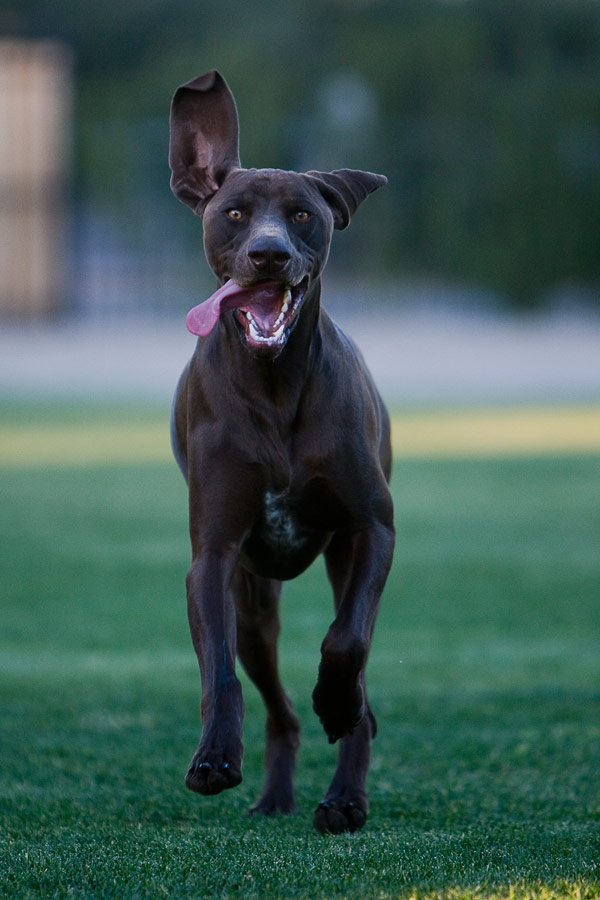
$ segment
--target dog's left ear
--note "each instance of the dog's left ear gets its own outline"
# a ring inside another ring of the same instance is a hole
[[[232,93],[221,75],[214,70],[179,87],[175,93],[171,105],[170,120],[169,164],[172,171],[171,188],[176,197],[191,208],[197,215],[202,215],[207,202],[220,187],[229,171],[240,167],[239,154],[239,129],[237,111]]]
[[[329,173],[314,171],[310,171],[305,174],[311,179],[331,208],[334,215],[334,228],[341,230],[347,227],[352,216],[362,201],[371,193],[387,183],[387,178],[381,175],[359,170],[341,169]]]

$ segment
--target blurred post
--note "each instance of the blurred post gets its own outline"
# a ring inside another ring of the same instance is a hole
[[[64,46],[50,41],[30,41],[0,40],[0,317],[45,318],[63,305],[68,289],[68,262],[66,226],[66,190],[71,160],[71,73],[70,54]]]

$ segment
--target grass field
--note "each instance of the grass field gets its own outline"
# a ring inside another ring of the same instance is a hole
[[[370,775],[371,815],[362,833],[333,838],[312,832],[312,812],[328,783],[335,757],[309,705],[321,641],[331,617],[331,603],[321,564],[287,587],[283,602],[282,667],[286,684],[302,718],[303,738],[297,776],[299,813],[263,821],[244,814],[261,787],[264,715],[255,689],[244,680],[246,705],[244,781],[238,789],[207,799],[186,791],[182,779],[197,741],[199,677],[187,627],[184,592],[188,555],[185,487],[174,465],[147,444],[166,424],[167,411],[17,407],[0,408],[6,439],[0,439],[0,708],[0,896],[10,898],[365,898],[490,898],[600,898],[600,454],[558,444],[551,453],[514,444],[509,455],[465,455],[451,440],[428,458],[421,449],[396,464],[393,481],[399,542],[369,665],[370,695],[380,725]],[[78,455],[66,453],[64,435],[88,434]],[[131,454],[137,440],[149,451]]]

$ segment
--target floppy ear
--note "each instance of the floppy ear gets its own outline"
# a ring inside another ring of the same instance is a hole
[[[329,173],[310,171],[306,173],[311,179],[329,204],[334,215],[334,228],[341,230],[347,227],[352,216],[362,201],[374,191],[388,182],[385,176],[359,170],[341,169]]]
[[[171,104],[170,121],[169,164],[172,171],[171,188],[177,198],[192,208],[196,214],[201,215],[208,200],[218,190],[229,171],[240,166],[239,155],[239,129],[237,111],[233,96],[225,81],[217,71],[211,71],[179,87],[175,93]]]

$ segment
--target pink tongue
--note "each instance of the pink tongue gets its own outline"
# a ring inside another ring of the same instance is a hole
[[[277,283],[264,283],[248,288],[241,287],[232,280],[229,280],[206,300],[194,308],[187,314],[186,323],[187,329],[193,334],[200,336],[206,336],[212,331],[218,320],[222,309],[228,309],[241,308],[262,319],[266,319],[266,328],[271,313],[278,313],[278,301],[282,293],[282,285]]]

